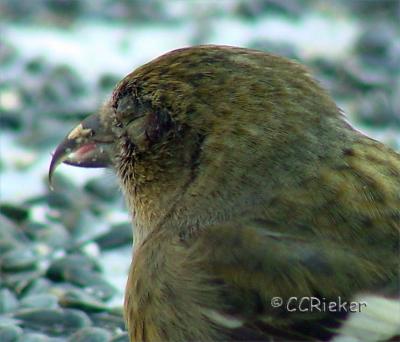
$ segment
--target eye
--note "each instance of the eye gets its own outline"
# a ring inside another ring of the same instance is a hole
[[[115,120],[114,121],[114,126],[118,128],[122,128],[123,126],[122,122]]]
[[[116,120],[116,127],[120,127],[128,125],[130,122],[144,115],[143,107],[135,97],[130,94],[126,94],[128,95],[122,97],[118,100],[117,105],[115,112]]]

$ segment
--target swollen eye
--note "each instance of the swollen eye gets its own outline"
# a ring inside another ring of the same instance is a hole
[[[129,117],[134,116],[134,114],[138,108],[137,104],[135,100],[132,96],[125,96],[121,98],[120,97],[116,110],[116,114],[118,119],[122,121]]]

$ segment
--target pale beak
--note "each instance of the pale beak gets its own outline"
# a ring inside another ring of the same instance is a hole
[[[57,166],[62,163],[80,167],[93,168],[102,168],[112,166],[110,153],[112,144],[114,141],[115,137],[110,131],[105,129],[101,123],[100,118],[98,114],[93,114],[81,122],[78,126],[74,128],[58,146],[53,154],[49,169],[49,180],[50,188],[52,188],[52,176]]]

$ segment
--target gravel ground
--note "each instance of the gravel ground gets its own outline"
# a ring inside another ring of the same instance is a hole
[[[4,0],[0,2],[0,290],[0,341],[97,341],[127,341],[121,310],[124,286],[131,253],[131,226],[114,176],[108,171],[86,170],[62,166],[55,176],[54,192],[49,190],[46,177],[51,152],[66,133],[104,100],[118,80],[137,66],[162,53],[183,46],[204,43],[215,43],[250,47],[285,55],[305,63],[329,91],[357,128],[400,151],[400,29],[397,21],[400,16],[400,1],[230,1],[200,2],[168,1],[67,1],[47,0],[27,2]]]

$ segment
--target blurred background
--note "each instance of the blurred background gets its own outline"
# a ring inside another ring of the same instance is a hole
[[[253,48],[286,56],[306,64],[358,129],[400,151],[400,0],[246,0],[191,1],[143,0],[38,0],[28,1],[0,0],[0,341],[120,341],[127,341],[120,309],[131,252],[131,227],[114,176],[108,171],[60,166],[55,175],[54,191],[50,191],[46,177],[52,151],[69,130],[99,106],[109,95],[117,81],[140,65],[172,49],[199,44],[222,44]]]

